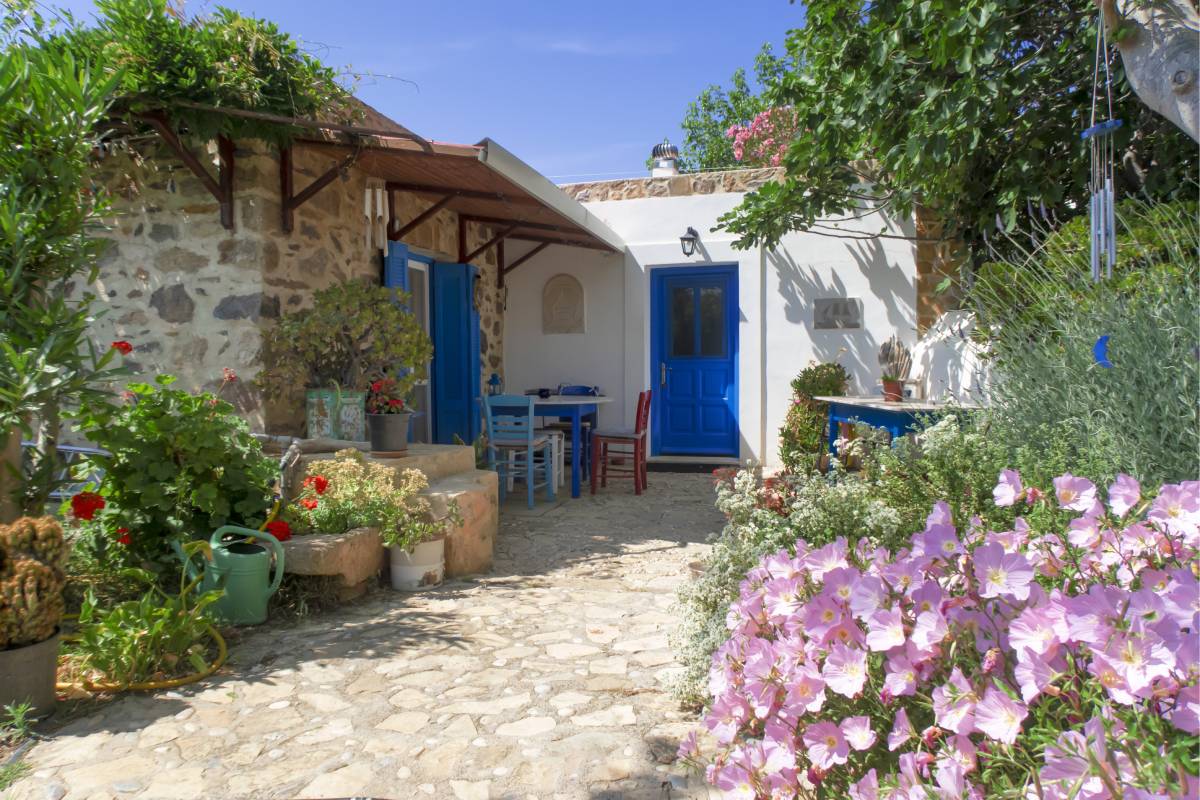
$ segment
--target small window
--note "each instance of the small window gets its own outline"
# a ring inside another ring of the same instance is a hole
[[[700,292],[700,356],[725,356],[725,293],[723,287],[701,287]]]
[[[691,287],[676,287],[671,289],[670,310],[671,326],[671,343],[670,354],[674,357],[696,355],[695,330],[695,293]]]

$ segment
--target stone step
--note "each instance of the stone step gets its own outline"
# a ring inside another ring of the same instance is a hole
[[[450,501],[456,501],[463,520],[462,525],[449,532],[446,539],[445,554],[446,573],[448,577],[485,573],[491,570],[494,545],[499,523],[498,485],[497,474],[491,471],[473,469],[431,481],[426,493],[436,516],[444,515]]]
[[[416,468],[424,473],[431,484],[443,478],[462,473],[473,472],[476,468],[474,449],[470,446],[417,444],[410,445],[405,455],[397,457],[387,457],[374,455],[370,453],[365,454],[369,460],[397,469]],[[334,453],[305,453],[300,460],[302,472],[310,461],[333,459]]]

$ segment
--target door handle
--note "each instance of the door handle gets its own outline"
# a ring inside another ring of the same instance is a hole
[[[665,362],[660,362],[660,386],[666,386],[667,382],[667,374],[668,368]]]

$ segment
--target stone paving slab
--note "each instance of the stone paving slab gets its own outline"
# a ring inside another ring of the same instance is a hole
[[[5,800],[190,800],[194,798],[330,798],[356,795],[383,798],[644,798],[655,800],[709,797],[702,780],[672,763],[677,742],[688,732],[692,717],[676,708],[664,685],[675,669],[667,641],[675,590],[722,521],[712,504],[711,479],[705,474],[650,474],[650,492],[638,498],[623,486],[526,510],[522,500],[503,508],[494,573],[411,596],[378,589],[360,603],[292,625],[262,628],[237,640],[221,676],[193,687],[150,695],[126,695],[65,726],[27,755],[34,772],[7,792]]]

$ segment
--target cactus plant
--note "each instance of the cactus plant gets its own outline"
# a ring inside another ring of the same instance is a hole
[[[894,335],[881,346],[879,354],[879,363],[883,372],[883,381],[907,381],[911,367],[911,354],[907,347]]]
[[[65,566],[68,554],[61,527],[54,518],[48,516],[39,518],[23,517],[8,525],[0,525],[0,650],[42,642],[54,635],[64,612]]]

